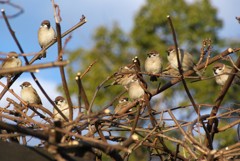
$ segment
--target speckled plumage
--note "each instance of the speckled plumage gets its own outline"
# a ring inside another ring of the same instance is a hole
[[[41,25],[38,31],[38,36],[39,46],[40,44],[41,48],[45,48],[54,38],[55,36],[55,32],[53,28],[51,26],[49,21],[48,20],[44,20],[41,24]],[[45,54],[44,52],[43,57],[46,57],[46,53]]]
[[[213,73],[215,77],[216,83],[222,86],[223,86],[226,82],[228,78],[230,72],[231,74],[232,69],[233,68],[229,66],[221,63],[216,63],[213,67]],[[240,72],[238,72],[234,78],[233,83],[236,84],[240,85]]]
[[[14,68],[16,68],[22,66],[22,62],[21,59],[18,58],[18,54],[15,52],[9,52],[6,58],[3,62],[1,66],[1,69]],[[6,74],[1,75],[2,78],[2,76],[11,77],[17,74],[17,71],[16,73]]]
[[[37,92],[32,86],[29,82],[24,82],[20,85],[22,88],[21,93],[21,97],[25,102],[29,103],[42,104],[41,100]]]
[[[180,62],[182,66],[182,68],[184,72],[189,70],[193,69],[194,65],[194,63],[193,58],[191,54],[187,52],[182,49],[178,49],[179,57]],[[167,51],[168,55],[167,57],[170,64],[172,68],[176,69],[177,70],[178,70],[178,66],[177,55],[175,49],[175,47],[174,46],[170,46]]]
[[[64,97],[60,96],[58,96],[57,98],[56,96],[54,103],[55,101],[56,106],[60,109],[58,110],[61,110],[64,115],[68,118],[69,118],[69,107],[67,102]],[[53,108],[54,120],[64,120],[64,119],[58,112],[55,108]]]
[[[148,56],[146,60],[145,61],[145,71],[152,74],[157,74],[161,73],[162,69],[162,61],[158,52],[153,50],[154,51],[151,51],[147,54]],[[152,81],[157,81],[157,77],[155,76],[151,76],[150,79]]]
[[[140,98],[144,95],[145,91],[144,90],[140,84],[139,80],[136,78],[134,79],[133,79],[129,85],[128,91],[129,97],[130,99],[134,100]]]

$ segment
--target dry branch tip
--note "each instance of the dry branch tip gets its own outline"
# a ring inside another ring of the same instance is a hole
[[[132,136],[133,141],[134,140],[139,140],[139,139],[138,135],[134,134]]]
[[[104,112],[105,114],[109,114],[110,112],[110,110],[109,109],[105,109]]]
[[[229,53],[233,53],[234,50],[232,48],[228,48],[228,51]]]

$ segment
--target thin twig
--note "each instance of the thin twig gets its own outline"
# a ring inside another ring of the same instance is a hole
[[[6,17],[11,18],[15,18],[20,15],[23,14],[24,10],[22,7],[14,3],[10,2],[10,0],[6,0],[6,1],[0,3],[4,3],[10,6],[19,10],[18,12],[11,15],[7,15]],[[1,19],[3,17],[1,16],[0,16]]]
[[[56,26],[57,36],[58,52],[58,61],[62,61],[62,55],[61,57],[63,51],[62,50],[62,45],[61,32],[60,19],[61,21],[60,14],[60,10],[59,7],[57,12],[57,10],[56,3],[55,5],[54,0],[52,0],[53,7],[55,20]],[[62,85],[65,93],[68,104],[69,112],[69,118],[68,118],[71,122],[73,119],[73,106],[68,87],[65,74],[64,67],[61,66],[59,67],[62,81]]]
[[[96,60],[92,62],[89,66],[83,73],[82,75],[81,73],[81,80],[85,75],[86,74],[91,70],[91,69],[96,62],[97,64],[97,60]]]
[[[220,95],[218,97],[215,102],[215,105],[214,105],[210,115],[210,117],[216,116],[216,115],[223,100],[235,76],[236,75],[232,73],[235,73],[239,71],[235,68],[233,68],[231,72],[232,74],[233,75],[229,75],[227,80],[223,87],[222,88]],[[212,136],[213,139],[214,137],[215,130],[214,132],[212,128],[214,121],[214,119],[210,119],[208,122],[207,127],[208,130]],[[238,59],[236,63],[235,63],[238,68],[240,68],[240,57],[238,57]],[[213,143],[207,142],[206,143],[207,147],[208,146],[212,144]],[[233,52],[234,51],[229,49],[229,52]]]
[[[0,121],[0,125],[1,129],[5,129],[12,132],[18,132],[22,134],[33,136],[34,136],[40,139],[47,140],[48,138],[47,132],[46,134],[44,131],[40,130],[33,130],[28,128],[17,126],[19,125],[13,125]]]
[[[182,66],[180,62],[179,53],[177,41],[175,30],[170,16],[168,15],[167,17],[170,24],[171,29],[172,33],[175,46],[176,55],[177,55],[178,66],[179,74],[180,72],[182,82],[184,86],[186,92],[193,106],[196,113],[200,116],[200,112],[188,88],[187,85],[186,81],[184,79],[183,71]]]
[[[168,112],[171,117],[174,121],[180,131],[184,136],[185,140],[186,138],[188,142],[191,143],[192,143],[185,132],[181,127],[177,121],[175,117],[171,111],[169,109]],[[197,159],[197,157],[190,149],[185,147],[191,155],[193,157],[195,158],[193,159]]]
[[[65,37],[67,35],[83,25],[87,22],[87,21],[84,15],[82,15],[82,17],[78,23],[66,31],[61,35],[61,38]],[[29,64],[31,64],[37,60],[47,49],[57,42],[57,39],[56,38],[54,39],[50,42],[49,43],[49,44],[44,47],[46,48],[44,48],[40,51],[30,60]]]
[[[78,86],[78,100],[79,114],[81,113],[81,108],[82,108],[81,106],[82,102],[81,104],[82,100],[81,102],[82,98],[81,100],[82,91],[81,80],[80,79],[81,73],[77,73],[77,77],[76,75],[75,79]]]
[[[240,50],[240,48],[234,49],[234,50],[231,48],[229,48],[227,49],[221,53],[212,58],[209,59],[208,65],[209,65],[215,62],[232,53],[236,52]],[[155,91],[151,92],[152,96],[156,95],[162,92],[176,84],[181,81],[181,78],[175,78],[177,79],[172,79],[172,80],[168,82],[159,89]],[[191,75],[196,71],[192,70],[190,70],[184,73],[184,77],[187,76]],[[199,70],[200,70],[204,68],[205,64],[205,62],[202,63],[196,67],[198,71]]]
[[[1,69],[0,71],[0,75],[7,74],[22,72],[27,72],[25,71],[32,72],[32,70],[36,70],[37,73],[38,71],[38,69],[42,69],[54,67],[64,66],[68,64],[70,62],[68,61],[58,61],[56,62],[52,62],[43,64],[39,64],[28,66],[30,65],[24,66],[23,66],[16,68],[9,68]]]
[[[59,113],[65,120],[68,120],[64,114],[62,113],[51,99],[39,82],[35,75],[31,72],[31,75],[33,79],[36,83],[41,91],[48,100]],[[14,31],[12,29],[9,23],[4,10],[2,10],[2,14],[6,23],[10,33],[11,33],[11,35],[18,47],[21,53],[25,53],[24,52],[16,36]],[[21,72],[16,75],[15,76],[10,82],[9,80],[6,87],[4,87],[4,88],[0,94],[0,101],[2,98],[8,90],[16,80],[20,77],[23,72]],[[35,56],[32,60],[36,57],[37,58],[33,61],[31,62],[28,61],[27,57],[23,56],[26,63],[28,65],[32,64],[39,56],[45,52],[45,50],[41,53],[40,51],[40,54]]]
[[[76,29],[80,27],[87,22],[84,16],[82,16],[81,20],[75,25],[61,35],[61,37],[64,37]],[[48,45],[37,54],[30,60],[29,64],[31,64],[38,59],[38,57],[42,55],[47,49],[55,43],[58,41],[55,39],[53,39]],[[3,90],[0,94],[0,99],[2,99],[2,98],[7,91],[7,89],[8,88],[12,87],[11,86],[15,81],[22,73],[20,73],[14,77],[9,83],[7,88],[5,88]],[[12,31],[11,27],[9,26],[11,25],[7,25],[9,30]],[[54,103],[55,102],[51,101],[50,102],[54,107],[55,109]],[[14,36],[15,38],[14,32],[11,32],[12,36]],[[7,16],[5,20],[7,22],[8,22],[7,18]],[[61,114],[61,113],[60,109],[58,112]],[[65,115],[62,115],[62,116],[66,118]],[[3,13],[2,11],[2,14],[5,14],[5,12]],[[23,53],[23,52],[24,51],[20,52]],[[10,23],[6,23],[8,24]]]

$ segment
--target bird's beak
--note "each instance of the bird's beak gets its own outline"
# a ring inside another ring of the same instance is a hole
[[[215,69],[213,69],[214,74],[217,74]]]

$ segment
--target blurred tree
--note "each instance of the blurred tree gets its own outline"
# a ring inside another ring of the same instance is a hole
[[[179,45],[191,51],[194,49],[198,52],[201,46],[201,40],[205,38],[211,38],[215,45],[219,45],[220,41],[218,37],[217,32],[222,26],[222,21],[217,18],[217,9],[212,6],[209,0],[197,0],[190,3],[183,0],[176,1],[172,0],[147,0],[146,4],[142,7],[135,18],[135,25],[132,31],[132,37],[138,49],[142,52],[153,48],[163,53],[165,50],[167,45],[173,45],[172,36],[167,19],[167,15],[170,15],[172,17],[175,29],[177,33],[177,37]]]
[[[72,62],[70,66],[67,67],[67,71],[69,79],[69,84],[75,83],[75,77],[77,72],[83,73],[88,67],[92,63],[96,60],[97,62],[92,68],[90,72],[83,79],[83,84],[89,99],[91,100],[95,91],[99,84],[103,82],[108,76],[110,76],[122,66],[125,64],[130,63],[132,58],[130,52],[130,44],[129,39],[118,26],[116,23],[111,30],[102,26],[96,29],[96,31],[93,37],[94,45],[91,49],[87,49],[81,48],[75,51],[71,52],[68,59]],[[121,92],[124,88],[119,86],[115,87],[111,87],[105,88],[101,88],[97,96],[96,100],[95,105],[102,105],[107,101],[109,101],[116,97],[117,93]],[[70,86],[70,93],[77,93],[77,89],[73,86]],[[104,84],[106,85],[111,84],[111,80]]]
[[[217,9],[213,7],[209,0],[196,0],[191,2],[184,0],[175,1],[173,0],[147,0],[146,3],[139,11],[136,15],[135,20],[134,27],[131,33],[131,38],[132,38],[137,51],[143,55],[147,50],[154,49],[160,52],[160,54],[165,62],[167,62],[167,53],[165,52],[168,46],[174,44],[171,31],[167,19],[167,15],[171,16],[177,34],[178,46],[193,54],[196,63],[200,56],[200,51],[202,44],[202,40],[209,38],[212,40],[213,49],[212,50],[212,56],[217,53],[224,42],[218,36],[218,31],[222,26],[222,21],[217,16]],[[193,83],[188,82],[188,85],[194,98],[198,102],[213,103],[220,89],[220,87],[216,84],[214,79],[210,79],[210,80]],[[164,96],[168,97],[177,95],[185,98],[179,99],[177,100],[182,100],[183,104],[189,103],[189,100],[185,94],[183,86],[182,87],[181,83],[164,92]],[[172,105],[176,100],[176,99],[163,99],[167,105]],[[204,76],[213,76],[211,66],[209,66]],[[235,92],[232,87],[228,99],[229,101],[233,100],[232,94]]]
[[[202,40],[209,38],[212,40],[213,50],[213,56],[222,45],[223,41],[218,36],[217,32],[222,26],[222,22],[217,16],[217,9],[213,7],[209,0],[197,0],[190,3],[184,0],[174,1],[176,0],[146,0],[145,5],[137,12],[134,23],[134,26],[129,36],[120,29],[116,23],[111,29],[102,26],[97,29],[93,37],[94,44],[92,48],[88,49],[81,48],[69,54],[69,59],[72,63],[67,67],[68,76],[70,84],[75,83],[75,77],[77,72],[79,71],[83,72],[95,59],[97,62],[92,69],[83,79],[83,84],[90,100],[91,99],[97,86],[109,76],[118,70],[118,68],[126,64],[130,63],[134,54],[138,56],[143,64],[146,56],[146,52],[153,49],[157,50],[160,54],[165,62],[167,62],[167,56],[165,52],[167,46],[173,44],[172,36],[169,25],[167,21],[167,15],[171,15],[177,35],[178,42],[180,47],[187,50],[193,54],[196,63],[200,55]],[[192,83],[188,81],[188,85],[195,100],[199,103],[213,103],[221,88],[216,84],[214,79],[209,80]],[[169,107],[174,107],[177,99],[177,105],[185,104],[185,105],[190,103],[181,84],[181,83],[162,93],[161,95],[161,99],[165,105]],[[123,88],[121,87],[110,87],[106,89],[101,88],[95,103],[99,106],[113,99]],[[234,99],[233,95],[236,88],[230,88],[231,92],[227,95],[229,100]],[[209,66],[204,76],[213,76],[211,66]],[[183,118],[187,119],[192,112],[186,112],[185,116],[183,111],[182,119]],[[76,93],[78,89],[72,88],[75,86],[70,86],[71,93]],[[168,64],[164,62],[164,67]],[[112,82],[108,81],[108,85]],[[148,82],[149,78],[146,79]],[[160,80],[164,82],[165,80]]]
[[[115,24],[111,30],[104,27],[99,27],[93,36],[94,46],[89,50],[81,48],[69,54],[69,60],[75,62],[73,66],[68,66],[69,79],[70,83],[74,82],[74,78],[77,71],[81,70],[82,71],[86,69],[89,64],[96,60],[98,61],[91,72],[94,72],[91,78],[85,77],[84,83],[89,97],[92,98],[94,89],[105,79],[117,70],[117,69],[125,64],[129,63],[132,57],[130,53],[135,53],[142,59],[142,64],[146,56],[146,52],[152,49],[158,50],[165,61],[163,62],[167,62],[165,51],[168,45],[173,44],[172,37],[167,20],[166,16],[171,14],[178,37],[179,46],[183,47],[185,49],[196,54],[194,57],[199,57],[202,40],[206,38],[211,38],[214,45],[214,50],[217,50],[221,42],[217,35],[217,31],[222,27],[222,21],[217,18],[217,11],[208,0],[200,0],[189,3],[183,0],[176,1],[172,0],[165,0],[161,1],[157,0],[147,0],[145,5],[140,9],[135,18],[135,23],[132,31],[130,37],[127,35]],[[212,88],[215,86],[214,80],[195,83],[191,86],[198,101],[207,101],[212,100],[215,95],[208,90],[218,92]],[[119,91],[119,88],[113,88],[111,86],[106,95],[98,95],[97,102],[102,103],[111,98]],[[173,95],[173,90],[168,90],[165,96]],[[207,89],[201,87],[209,85],[211,84],[212,87]],[[173,87],[174,91],[178,92],[179,87]],[[76,93],[76,89],[70,89],[72,93]],[[211,75],[213,74],[211,70],[206,73]],[[103,89],[101,94],[105,94],[106,89]],[[206,97],[199,97],[202,95],[208,96]]]
[[[193,54],[196,64],[199,57],[202,44],[202,40],[209,38],[212,40],[213,49],[212,52],[212,56],[219,52],[221,47],[225,50],[229,45],[232,47],[236,47],[234,41],[229,42],[225,40],[220,39],[218,35],[218,31],[222,26],[222,21],[217,16],[217,9],[213,7],[209,0],[197,0],[193,1],[179,0],[178,1],[172,0],[147,0],[146,3],[139,11],[136,15],[135,20],[134,27],[131,33],[131,37],[138,53],[144,53],[148,50],[153,49],[159,51],[164,61],[167,62],[167,53],[165,52],[168,46],[174,44],[169,24],[167,21],[167,15],[171,15],[177,36],[177,38],[179,47],[183,48]],[[208,80],[192,83],[188,81],[188,86],[192,95],[197,103],[213,104],[217,97],[221,87],[216,84],[215,79]],[[182,82],[163,92],[160,97],[161,97],[162,103],[158,109],[162,107],[164,103],[168,108],[177,106],[190,104],[190,102],[183,87]],[[221,137],[217,136],[216,140],[227,137],[231,132],[231,139],[223,141],[219,140],[217,144],[219,146],[224,146],[236,140],[236,132],[232,131],[228,131],[228,133],[220,133]],[[235,95],[238,88],[240,88],[235,85],[230,88],[224,100],[226,105],[227,104],[238,101]],[[179,117],[185,120],[192,119],[194,111],[193,109],[183,111]],[[212,65],[210,65],[207,69],[204,77],[213,76]],[[207,107],[208,111],[207,114],[211,110]],[[223,44],[225,44],[224,49]]]

